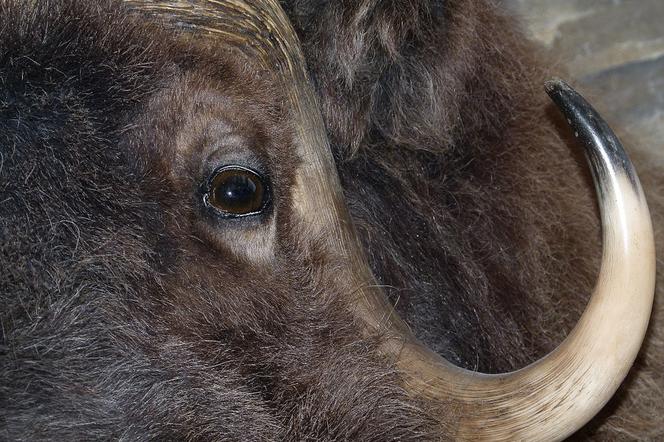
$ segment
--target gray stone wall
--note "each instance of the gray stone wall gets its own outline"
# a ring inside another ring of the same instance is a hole
[[[664,0],[502,0],[514,13],[522,17],[532,38],[541,44],[543,50],[567,67],[570,73],[581,85],[581,91],[596,96],[595,103],[612,125],[625,135],[628,148],[652,151],[664,163]]]

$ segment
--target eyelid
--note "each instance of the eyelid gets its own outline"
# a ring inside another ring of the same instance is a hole
[[[249,148],[249,144],[245,142],[238,144],[227,144],[224,139],[219,141],[215,148],[205,158],[202,164],[200,177],[208,177],[208,181],[224,168],[234,167],[247,170],[252,172],[263,178],[267,177],[267,169],[265,159],[258,153]]]

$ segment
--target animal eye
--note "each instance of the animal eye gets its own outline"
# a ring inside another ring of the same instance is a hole
[[[239,166],[225,166],[216,170],[209,180],[208,190],[204,197],[206,205],[213,207],[222,215],[228,217],[238,217],[258,214],[266,207],[268,200],[268,188],[262,176],[253,170]]]

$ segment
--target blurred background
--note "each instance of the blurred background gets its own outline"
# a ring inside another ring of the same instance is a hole
[[[568,69],[582,93],[588,97],[609,122],[622,136],[629,150],[635,149],[651,151],[656,154],[654,161],[664,163],[664,0],[501,0],[505,5],[521,18],[532,39],[539,43],[552,59]]]

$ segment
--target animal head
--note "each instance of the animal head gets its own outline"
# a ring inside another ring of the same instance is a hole
[[[647,324],[653,286],[652,232],[638,181],[610,132],[577,94],[560,82],[550,83],[550,92],[588,146],[596,172],[605,222],[605,258],[598,286],[587,313],[564,344],[537,364],[507,375],[483,376],[455,368],[421,344],[397,314],[376,280],[346,203],[348,193],[359,195],[372,189],[341,186],[326,128],[295,32],[277,2],[63,1],[40,4],[1,3],[3,68],[2,79],[2,291],[8,329],[3,357],[8,381],[7,432],[35,437],[89,435],[129,438],[245,439],[419,439],[427,437],[564,437],[591,418],[615,390],[635,357]],[[615,334],[609,329],[636,322],[634,332]],[[409,216],[385,206],[383,216]],[[597,317],[610,316],[609,326],[597,324]],[[349,128],[349,146],[359,141]],[[27,420],[35,428],[23,434]]]

